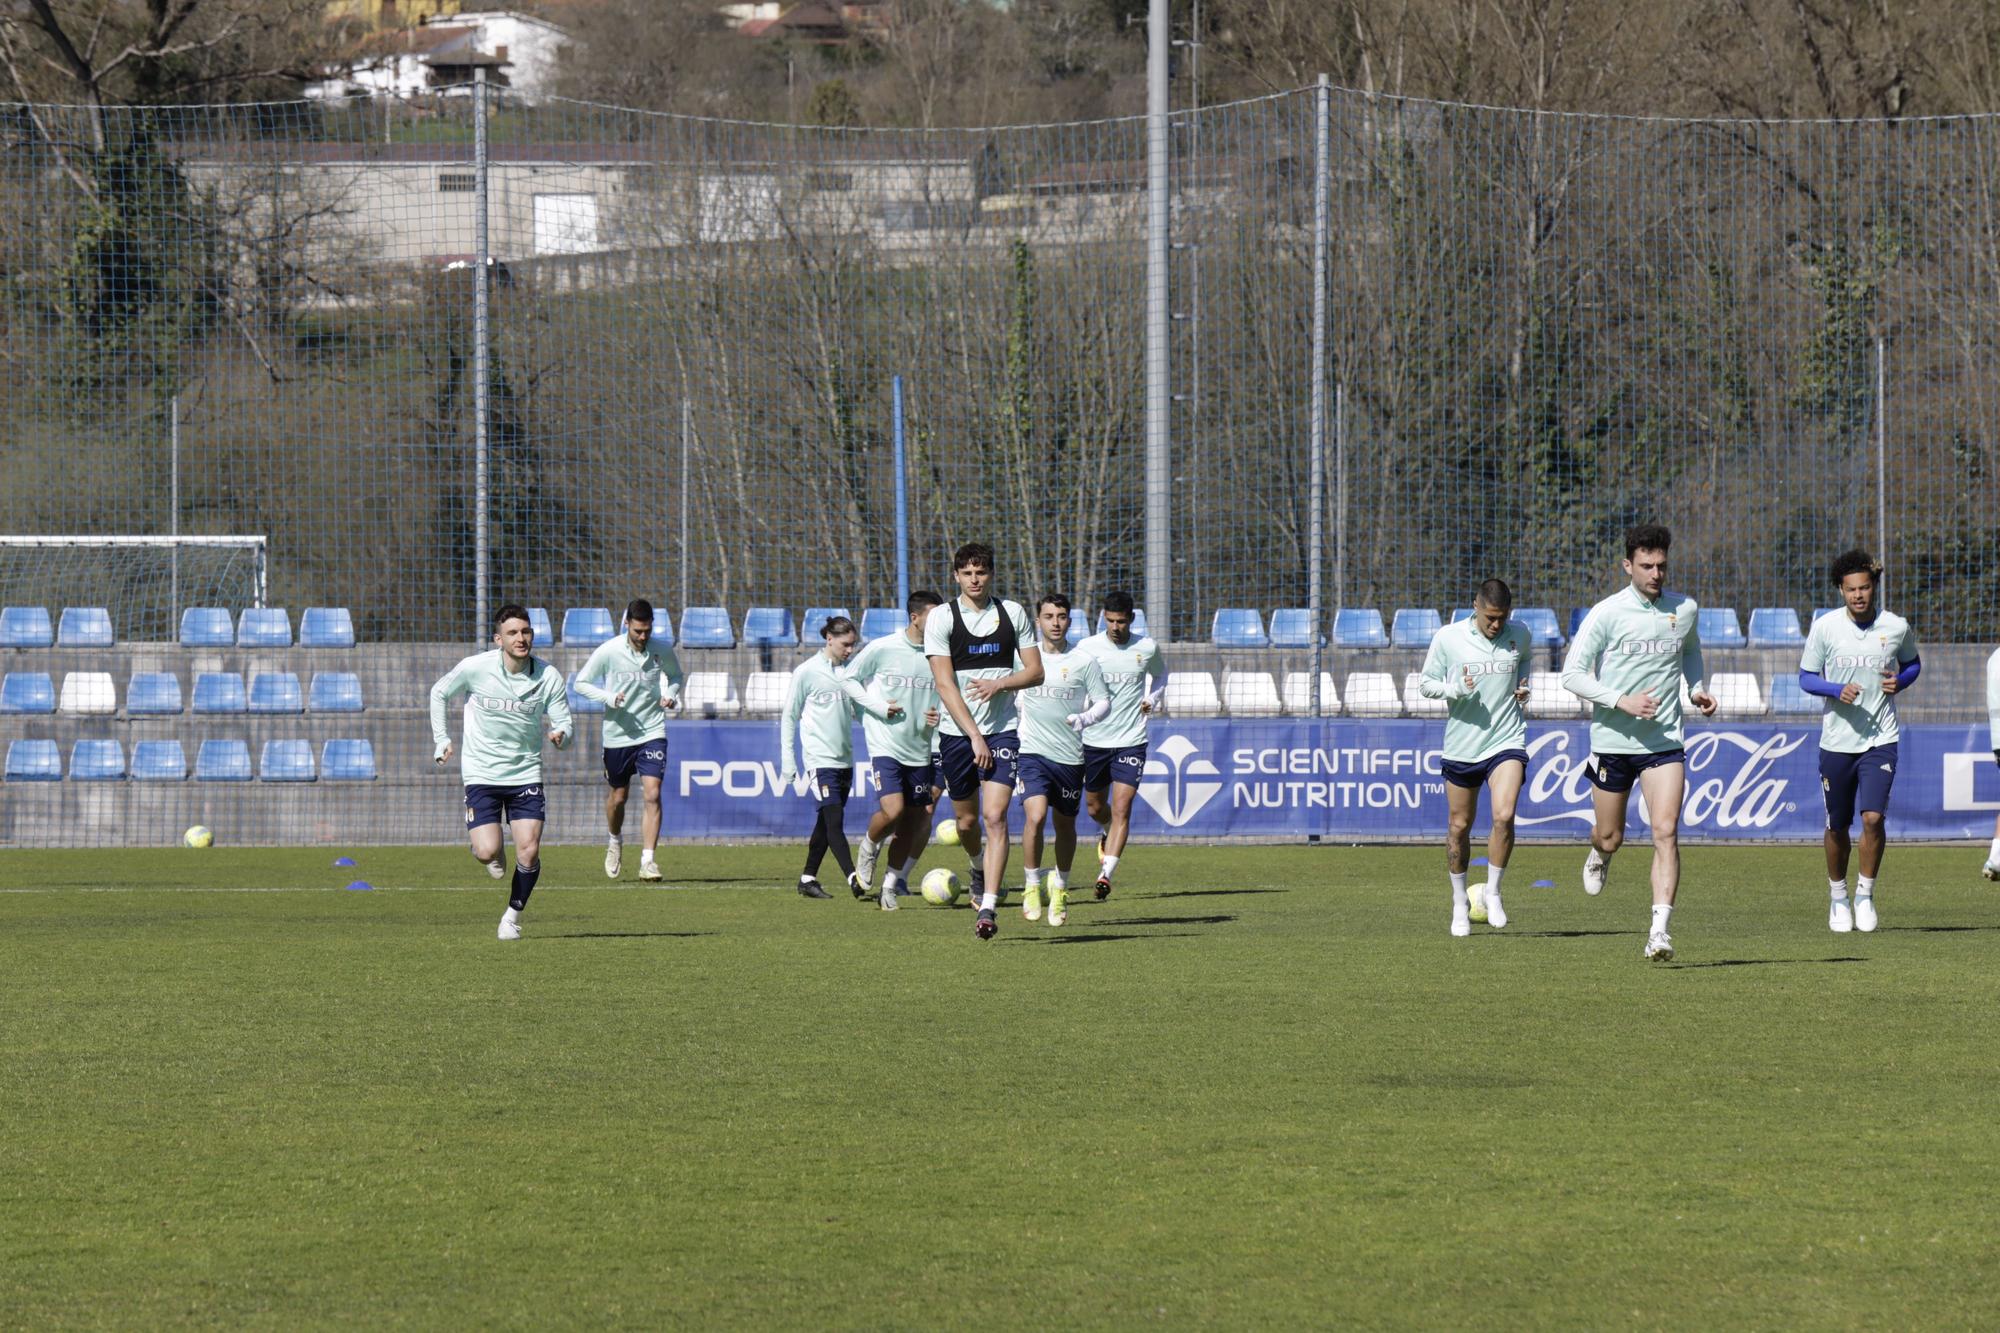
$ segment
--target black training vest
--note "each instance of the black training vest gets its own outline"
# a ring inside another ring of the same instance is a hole
[[[998,667],[1011,672],[1018,649],[1018,636],[1002,601],[995,597],[990,604],[999,613],[996,631],[985,635],[973,635],[961,614],[958,597],[954,596],[949,603],[953,623],[950,635],[951,660],[955,671],[974,671]]]

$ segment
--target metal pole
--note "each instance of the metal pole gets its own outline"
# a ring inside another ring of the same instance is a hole
[[[1876,475],[1877,537],[1875,558],[1886,565],[1888,556],[1886,509],[1886,339],[1878,334],[1876,341],[1877,362],[1876,435]]]
[[[488,221],[489,183],[486,104],[487,88],[485,67],[479,66],[474,70],[475,240],[473,373],[474,377],[476,619],[473,642],[484,639],[489,617],[489,422],[489,244]]]
[[[1169,0],[1149,0],[1148,117],[1148,228],[1145,339],[1146,345],[1145,436],[1145,605],[1152,632],[1163,641],[1173,636],[1171,593],[1170,308],[1169,53],[1170,49]]]
[[[1313,322],[1311,340],[1309,448],[1308,601],[1312,623],[1310,690],[1311,711],[1316,718],[1321,708],[1324,534],[1327,360],[1326,340],[1329,221],[1330,82],[1327,75],[1321,74],[1315,93],[1314,225],[1312,259],[1312,300]]]
[[[1336,609],[1345,605],[1345,566],[1347,515],[1347,479],[1345,465],[1345,385],[1337,380],[1334,387],[1333,419],[1335,477],[1335,522],[1334,598]]]
[[[910,593],[909,540],[905,406],[903,377],[898,374],[892,377],[892,423],[895,481],[895,526],[897,593],[897,607],[906,606]]]
[[[170,634],[176,631],[180,616],[179,577],[179,525],[180,509],[179,494],[180,468],[180,400],[177,394],[171,398],[170,447],[171,456],[170,479],[170,534],[175,540],[171,548],[170,563]]]
[[[689,558],[688,554],[691,475],[691,452],[693,437],[691,400],[684,397],[681,406],[681,462],[678,559],[679,569],[679,592],[681,608],[684,612],[689,603]]]

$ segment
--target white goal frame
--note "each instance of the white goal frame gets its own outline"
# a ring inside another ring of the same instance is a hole
[[[179,593],[179,554],[182,547],[239,549],[251,552],[253,567],[254,607],[266,606],[268,583],[267,536],[245,535],[170,536],[108,535],[0,535],[0,549],[65,548],[156,548],[170,551],[171,616],[177,621],[181,612]]]

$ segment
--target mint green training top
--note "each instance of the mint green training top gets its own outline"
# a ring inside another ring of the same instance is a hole
[[[853,763],[851,730],[856,709],[886,719],[887,705],[873,697],[843,668],[836,668],[823,651],[818,652],[794,669],[781,725],[781,772],[792,773],[795,749],[802,751],[803,769],[807,774],[817,769],[847,767]]]
[[[625,634],[598,645],[574,681],[577,694],[603,703],[602,742],[605,749],[626,747],[664,738],[666,719],[663,696],[677,699],[685,679],[672,646],[651,638],[644,652],[634,652]],[[622,694],[623,704],[614,702]]]
[[[1578,629],[1565,660],[1562,686],[1593,704],[1591,735],[1593,754],[1637,754],[1669,752],[1685,746],[1680,686],[1685,682],[1690,693],[1704,688],[1705,677],[1697,630],[1697,605],[1693,599],[1667,590],[1650,602],[1629,585],[1594,606]],[[1620,696],[1649,691],[1658,705],[1652,719],[1636,718],[1615,707]]]
[[[926,713],[939,707],[936,683],[924,645],[911,641],[905,628],[864,645],[850,660],[848,670],[854,680],[883,698],[902,704],[905,713],[893,722],[867,713],[862,720],[870,758],[889,758],[911,767],[929,764],[936,728],[926,720]]]
[[[1019,748],[1021,755],[1033,755],[1066,765],[1079,765],[1084,760],[1081,735],[1066,722],[1069,716],[1086,716],[1094,704],[1109,706],[1110,698],[1097,657],[1077,651],[1051,653],[1044,645],[1041,655],[1045,673],[1043,684],[1019,692]]]
[[[1449,701],[1442,758],[1457,763],[1477,763],[1505,751],[1525,748],[1525,715],[1515,692],[1526,680],[1531,659],[1532,634],[1523,626],[1509,621],[1492,640],[1478,627],[1476,615],[1440,628],[1432,639],[1419,687],[1425,697]],[[1469,673],[1473,685],[1465,685]]]
[[[532,655],[520,673],[506,671],[501,650],[496,648],[464,659],[431,687],[430,718],[436,756],[441,757],[450,738],[447,726],[447,708],[451,698],[465,692],[461,769],[463,780],[468,785],[524,786],[542,782],[541,748],[545,715],[551,732],[574,733],[563,673]]]

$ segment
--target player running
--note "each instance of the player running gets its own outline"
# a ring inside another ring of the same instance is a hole
[[[899,703],[905,711],[897,722],[883,722],[870,715],[863,719],[871,766],[879,793],[878,806],[859,845],[855,871],[864,887],[872,885],[877,859],[886,844],[890,860],[881,882],[880,907],[893,911],[929,835],[928,811],[934,799],[932,745],[939,718],[936,684],[923,644],[926,619],[943,600],[932,591],[912,592],[905,606],[910,620],[903,629],[867,644],[853,657],[849,671],[855,682]]]
[[[1881,565],[1859,549],[1842,554],[1831,564],[1831,578],[1843,600],[1845,610],[1820,616],[1813,624],[1801,657],[1799,680],[1803,690],[1824,699],[1819,761],[1826,818],[1824,844],[1831,900],[1828,925],[1833,932],[1873,931],[1879,922],[1873,898],[1886,843],[1886,815],[1898,754],[1899,733],[1895,696],[1917,680],[1921,667],[1914,635],[1906,620],[1877,606]],[[1851,826],[1858,808],[1862,827],[1858,877],[1851,907],[1847,879]]]
[[[855,709],[891,723],[905,713],[902,704],[876,700],[843,670],[854,651],[858,635],[852,619],[835,615],[821,627],[825,647],[793,670],[781,724],[781,786],[794,787],[799,775],[793,759],[801,753],[817,806],[804,867],[796,888],[803,897],[830,898],[816,878],[825,853],[831,851],[856,899],[870,894],[855,871],[844,833],[844,810],[851,788],[853,764],[851,731]]]
[[[1635,781],[1642,790],[1653,839],[1651,924],[1643,958],[1668,962],[1675,956],[1669,928],[1679,882],[1678,823],[1685,784],[1685,754],[1680,690],[1685,681],[1690,699],[1705,716],[1714,713],[1717,702],[1706,692],[1694,599],[1664,590],[1671,535],[1663,525],[1635,525],[1626,533],[1624,568],[1630,586],[1594,605],[1579,628],[1567,656],[1562,684],[1592,704],[1590,776],[1596,825],[1582,875],[1587,894],[1600,894],[1607,883],[1610,858],[1623,842],[1627,805]]]
[[[1133,638],[1134,604],[1131,594],[1116,590],[1106,595],[1102,605],[1103,632],[1082,640],[1076,651],[1096,657],[1111,701],[1110,713],[1083,733],[1085,798],[1090,817],[1102,828],[1099,839],[1100,867],[1094,890],[1096,899],[1106,899],[1112,891],[1112,878],[1128,840],[1132,804],[1143,777],[1147,754],[1147,717],[1158,710],[1168,672],[1157,644],[1149,637]]]
[[[1048,919],[1051,926],[1061,927],[1067,921],[1067,879],[1075,852],[1075,825],[1083,783],[1083,730],[1109,712],[1110,698],[1096,657],[1066,650],[1071,604],[1060,594],[1046,594],[1038,602],[1036,624],[1045,680],[1020,693],[1020,784],[1024,815],[1023,847],[1026,884],[1022,912],[1029,922],[1040,920],[1043,906],[1041,857],[1044,822],[1054,814],[1056,868],[1048,873]]]
[[[665,714],[678,706],[684,675],[672,646],[652,640],[653,608],[648,600],[634,599],[625,610],[624,633],[597,646],[573,682],[577,694],[603,704],[602,741],[604,770],[610,787],[605,806],[609,839],[603,867],[608,878],[618,879],[622,864],[622,831],[629,788],[635,773],[641,782],[643,846],[638,876],[646,882],[663,878],[654,858],[662,821],[661,790],[665,772]]]
[[[539,847],[546,807],[541,758],[542,719],[547,716],[550,742],[559,750],[566,744],[573,726],[564,678],[553,666],[532,656],[533,628],[525,607],[507,603],[494,616],[496,650],[467,657],[433,685],[429,698],[435,762],[442,767],[455,752],[447,727],[447,706],[457,694],[468,694],[463,714],[464,749],[461,765],[470,853],[497,879],[506,874],[499,822],[508,821],[515,849],[515,864],[508,905],[496,932],[500,941],[520,938],[520,920],[539,875]]]
[[[1515,813],[1528,762],[1523,711],[1532,639],[1528,630],[1509,621],[1513,598],[1508,585],[1495,577],[1480,584],[1471,617],[1441,628],[1433,638],[1422,671],[1420,690],[1425,697],[1448,701],[1442,765],[1448,803],[1447,866],[1451,888],[1450,935],[1463,938],[1471,932],[1467,879],[1470,836],[1482,785],[1490,790],[1491,826],[1487,842],[1489,869],[1484,895],[1488,923],[1497,930],[1508,923],[1502,900],[1502,878],[1514,844]]]
[[[969,887],[977,909],[975,936],[990,940],[997,932],[997,904],[1008,856],[1008,811],[1017,777],[1017,707],[1011,693],[1043,683],[1044,670],[1021,604],[992,598],[994,551],[982,542],[961,546],[952,559],[959,595],[926,619],[925,645],[944,712],[940,725],[940,761],[969,864]]]
[[[1996,765],[2000,765],[2000,648],[1989,657],[1986,667],[1986,695],[1989,714],[1989,740],[1993,750]],[[1996,815],[1995,834],[1981,872],[1983,878],[1989,881],[2000,881],[2000,815]]]

